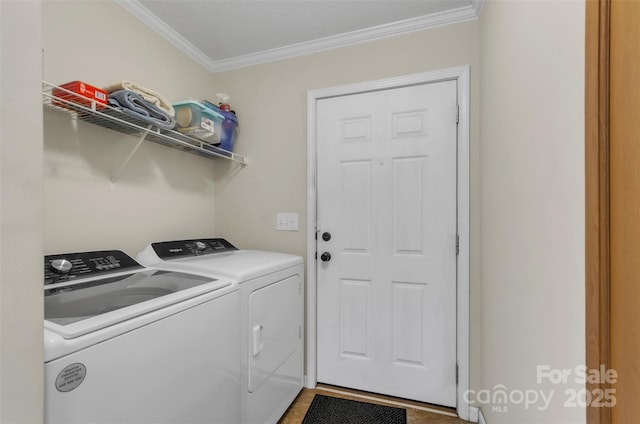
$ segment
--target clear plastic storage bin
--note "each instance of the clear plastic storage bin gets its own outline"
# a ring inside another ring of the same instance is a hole
[[[184,101],[172,104],[175,110],[176,130],[186,135],[192,136],[212,145],[219,146],[221,142],[222,130],[222,124],[225,118],[222,114],[196,101]]]

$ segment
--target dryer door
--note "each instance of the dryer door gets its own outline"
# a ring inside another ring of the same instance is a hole
[[[248,388],[249,392],[254,392],[261,386],[263,382],[278,372],[279,368],[297,351],[301,342],[302,297],[299,276],[295,275],[255,291],[249,296],[249,347]]]

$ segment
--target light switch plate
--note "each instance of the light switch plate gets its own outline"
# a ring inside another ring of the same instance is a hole
[[[279,231],[298,231],[298,213],[284,212],[278,212],[277,215],[276,229]]]

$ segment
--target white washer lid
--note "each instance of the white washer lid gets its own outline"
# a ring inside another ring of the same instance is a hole
[[[107,278],[91,278],[76,280],[69,284],[58,284],[45,286],[45,292],[50,292],[45,297],[45,328],[67,339],[75,338],[130,319],[206,293],[219,290],[233,285],[234,281],[226,278],[218,279],[207,276],[145,269],[131,273],[122,273],[111,275]]]

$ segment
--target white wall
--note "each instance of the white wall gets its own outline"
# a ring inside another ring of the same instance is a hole
[[[207,159],[149,142],[144,142],[116,184],[111,184],[111,176],[137,142],[136,138],[46,112],[44,118],[44,253],[51,253],[118,248],[134,256],[150,241],[209,236],[214,236],[214,169],[222,161]],[[69,1],[47,0],[43,4],[42,28],[44,55],[44,79],[56,85],[78,79],[100,87],[125,79],[158,91],[172,102],[197,98],[214,98],[213,76],[167,41],[113,1]]]
[[[538,411],[539,403],[528,408],[516,402],[507,403],[508,412],[498,412],[499,403],[482,407],[489,423],[576,423],[585,421],[585,408],[564,406],[565,401],[571,401],[571,393],[585,387],[575,382],[576,374],[572,371],[566,384],[550,384],[546,378],[540,385],[537,381],[537,365],[547,365],[553,369],[573,369],[585,363],[584,214],[584,54],[585,4],[581,1],[489,1],[485,3],[481,17],[481,191],[480,198],[482,309],[482,379],[484,388],[496,392],[496,385],[504,385],[507,392],[534,390],[554,395],[547,410]]]
[[[42,225],[42,109],[40,105],[41,58],[40,3],[35,1],[0,1],[0,423],[42,423],[43,381],[43,368]]]

